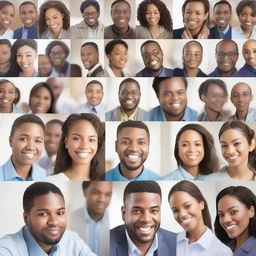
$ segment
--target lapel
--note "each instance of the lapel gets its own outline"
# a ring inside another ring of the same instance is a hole
[[[125,232],[124,226],[121,226],[119,232],[120,230],[117,242],[118,245],[116,249],[117,255],[118,256],[128,256],[128,245],[126,237]]]

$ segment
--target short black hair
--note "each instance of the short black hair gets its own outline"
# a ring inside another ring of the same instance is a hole
[[[162,197],[160,185],[156,181],[146,180],[144,181],[132,181],[128,183],[124,190],[123,198],[123,202],[125,205],[125,202],[128,196],[133,193],[141,193],[145,192],[150,193],[154,193],[159,194],[161,200]]]
[[[131,10],[131,7],[128,1],[124,0],[115,0],[111,5],[111,9],[112,9],[114,5],[118,3],[123,2],[127,3]]]
[[[86,86],[85,90],[87,90],[87,87],[91,84],[96,84],[100,85],[103,90],[103,86],[102,83],[97,80],[92,80],[86,84]]]
[[[120,93],[121,88],[124,83],[131,83],[131,82],[136,84],[138,87],[140,91],[140,86],[138,81],[132,78],[127,78],[125,79],[121,82],[119,86],[119,90],[118,90]]]
[[[148,40],[143,43],[142,44],[140,48],[140,51],[142,51],[142,48],[146,45],[152,43],[154,43],[158,45],[160,49],[161,49],[161,48],[160,44],[156,41],[152,40]]]
[[[83,181],[82,184],[82,188],[84,192],[88,187],[89,187],[92,182],[93,181]]]
[[[240,1],[236,8],[236,12],[238,17],[246,6],[247,8],[247,6],[251,8],[253,12],[252,15],[255,16],[256,14],[256,2],[253,0],[244,0]]]
[[[51,119],[51,120],[47,122],[45,126],[49,125],[50,124],[57,124],[62,127],[63,125],[63,121],[62,121],[58,119]]]
[[[82,2],[80,6],[80,12],[83,13],[86,8],[90,6],[92,6],[97,10],[95,11],[100,12],[100,7],[99,3],[95,0],[86,0]]]
[[[19,12],[20,10],[20,8],[25,5],[32,5],[35,9],[36,13],[37,12],[37,8],[34,2],[30,1],[25,1],[21,3],[19,7]]]
[[[66,58],[69,56],[70,51],[67,45],[63,42],[58,40],[53,40],[55,41],[51,41],[47,46],[45,50],[45,54],[48,56],[50,56],[50,55],[52,48],[58,45],[58,46],[62,47],[63,51],[65,52]]]
[[[0,39],[0,45],[3,44],[7,45],[10,49],[12,46],[11,42],[7,39]]]
[[[82,44],[81,48],[85,47],[86,46],[90,46],[94,47],[97,52],[99,52],[99,50],[97,44],[93,42],[84,42],[86,43]]]
[[[124,41],[120,39],[115,39],[113,40],[112,40],[106,44],[105,49],[105,54],[107,55],[111,54],[111,53],[116,45],[120,44],[124,46],[126,49],[127,51],[128,49],[128,44]]]
[[[231,13],[232,13],[232,8],[231,4],[227,1],[226,0],[222,0],[216,3],[215,4],[213,10],[214,10],[217,5],[223,4],[228,5]]]
[[[23,195],[23,208],[24,212],[30,212],[33,206],[34,200],[37,197],[51,193],[59,194],[63,199],[64,203],[65,202],[64,197],[60,189],[55,185],[51,183],[47,182],[35,182],[26,189]]]

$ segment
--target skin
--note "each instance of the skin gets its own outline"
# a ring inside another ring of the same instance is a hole
[[[161,16],[160,18],[160,13],[156,5],[152,4],[148,4],[146,7],[146,11],[145,16],[147,23],[148,21],[148,26],[151,28],[157,26],[158,28],[158,23],[159,23]]]
[[[50,57],[53,64],[55,68],[58,72],[62,69],[61,68],[63,65],[67,57],[64,50],[60,45],[57,45],[53,47],[50,52]]]
[[[88,7],[84,9],[84,11],[82,15],[84,19],[84,21],[91,29],[95,29],[98,25],[98,19],[100,15],[100,12],[97,12],[96,8],[93,6],[88,6]]]
[[[160,226],[161,218],[161,200],[160,195],[156,193],[142,192],[138,192],[129,194],[125,201],[124,205],[121,209],[122,213],[122,218],[125,224],[125,226],[130,238],[137,248],[141,251],[141,255],[145,255],[152,243],[155,237],[155,235]]]
[[[12,154],[11,159],[16,171],[22,178],[26,179],[28,178],[32,163],[34,163],[41,155],[43,149],[44,137],[44,132],[43,128],[39,125],[34,123],[23,123],[14,133],[13,135],[9,137],[9,144],[12,149]]]
[[[62,93],[64,84],[63,85],[63,81],[59,78],[50,78],[48,79],[47,80],[47,84],[51,87],[54,97],[55,100],[57,100],[61,93]]]
[[[159,89],[158,98],[160,105],[164,112],[165,116],[168,121],[177,121],[181,120],[184,114],[187,103],[186,89],[185,85],[183,81],[180,77],[175,77],[164,80],[160,84]]]
[[[247,37],[249,37],[253,29],[253,28],[256,24],[256,19],[255,14],[250,6],[245,6],[239,16],[238,16],[240,23],[241,28],[244,32]]]
[[[0,85],[0,112],[3,113],[11,113],[13,109],[12,108],[12,104],[17,95],[15,88],[15,87],[12,83],[8,82],[6,82],[1,84]]]
[[[111,200],[112,194],[112,183],[110,182],[105,181],[99,182],[92,181],[87,189],[84,190],[84,196],[86,197],[87,209],[90,216],[92,218],[97,222],[102,219],[105,213],[106,209],[109,205]]]
[[[92,106],[98,106],[101,102],[104,95],[103,89],[101,85],[94,83],[96,84],[91,84],[87,85],[85,93],[86,98],[88,103]]]
[[[236,115],[239,120],[245,120],[249,109],[250,104],[253,99],[253,97],[251,89],[249,85],[245,83],[241,82],[236,84],[235,84],[232,89],[230,99],[236,109]]]
[[[54,39],[58,39],[59,36],[63,27],[63,20],[64,16],[58,9],[52,8],[50,8],[45,11],[45,20],[46,24],[52,33],[54,38]]]
[[[229,24],[231,20],[231,15],[232,17],[231,11],[228,5],[226,4],[219,4],[214,8],[214,12],[213,14],[218,30],[223,31],[224,31]]]
[[[24,221],[32,234],[32,235],[41,248],[47,253],[50,253],[52,246],[58,243],[66,229],[67,221],[65,206],[64,200],[62,196],[58,194],[51,192],[45,195],[35,197],[33,201],[33,206],[29,212],[23,212]]]
[[[255,209],[252,205],[249,209],[240,201],[234,196],[229,195],[225,195],[219,200],[218,205],[218,215],[220,224],[226,232],[229,238],[236,239],[236,246],[233,251],[234,253],[249,237],[249,232],[248,228],[250,219],[255,215]]]
[[[120,161],[120,166],[122,175],[128,179],[136,178],[140,174],[143,169],[143,165],[148,156],[149,150],[149,138],[146,131],[144,129],[135,127],[125,127],[118,133],[116,142],[115,143],[115,149],[118,154]]]
[[[83,47],[82,47],[80,52],[81,56],[81,60],[85,68],[86,69],[91,70],[95,65],[99,63],[99,54],[95,48],[96,47],[90,46],[92,45],[88,45]]]
[[[186,192],[182,191],[177,191],[171,195],[169,203],[175,219],[182,227],[186,232],[186,235],[189,240],[189,243],[196,242],[206,230],[204,223],[202,213],[203,208],[204,210],[204,201],[198,202],[197,199],[196,199]]]
[[[129,116],[135,112],[140,101],[140,95],[141,97],[140,88],[136,83],[132,82],[127,82],[123,84],[122,85],[118,94],[119,98],[120,105],[122,110],[125,114]],[[138,95],[132,95],[132,93],[136,94]]]
[[[46,113],[49,111],[51,104],[51,97],[50,93],[48,89],[44,87],[38,89],[35,94],[31,97],[30,103],[30,107],[33,113]]]
[[[10,66],[11,49],[8,45],[2,44],[0,44],[0,72],[4,72],[8,71],[8,70]]]
[[[195,177],[198,176],[199,170],[199,165],[200,163],[203,159],[205,154],[204,149],[203,139],[201,135],[201,134],[196,131],[192,130],[185,130],[180,137],[178,144],[178,149],[180,160],[181,158],[183,168]]]
[[[247,40],[243,45],[243,52],[242,50],[243,57],[246,63],[250,66],[254,68],[256,68],[256,40]]]
[[[24,27],[28,29],[34,26],[37,22],[37,11],[33,5],[31,4],[28,4],[20,6],[19,12],[20,18],[22,22],[24,25]]]
[[[39,76],[42,77],[48,77],[51,73],[52,69],[52,65],[50,57],[46,55],[39,55],[38,58],[38,66]]]
[[[7,29],[11,26],[14,20],[15,12],[14,6],[10,5],[5,5],[0,11],[0,35],[3,35]]]
[[[163,53],[159,45],[155,43],[149,43],[145,45],[144,45],[141,50],[141,53],[145,67],[153,74],[156,76],[160,74],[163,68]]]

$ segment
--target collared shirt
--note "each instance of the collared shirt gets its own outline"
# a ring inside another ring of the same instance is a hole
[[[161,177],[159,175],[152,171],[148,169],[143,166],[143,169],[139,176],[136,177],[132,179],[128,179],[122,175],[121,171],[120,170],[120,165],[119,163],[116,167],[106,172],[105,176],[105,180],[110,181],[124,181],[141,180],[159,180]]]
[[[216,68],[213,72],[208,75],[208,77],[222,77],[220,69],[217,67]],[[239,73],[236,68],[235,69],[231,75],[229,76],[232,77],[238,77],[240,76]]]
[[[244,121],[249,122],[255,122],[256,120],[256,109],[254,108],[249,108],[249,110],[246,117]],[[230,120],[239,120],[237,117],[237,113],[235,113],[235,114],[231,116]]]
[[[161,107],[159,106],[156,107],[149,111],[147,119],[147,121],[167,121],[164,113]],[[180,121],[198,121],[198,115],[197,111],[194,110],[187,106],[186,106],[184,114]]]
[[[100,105],[95,106],[91,106],[87,101],[86,103],[84,103],[76,107],[71,110],[71,113],[84,113],[101,114],[105,114],[105,107],[103,103],[98,104]],[[94,107],[96,111],[96,113],[91,109]]]
[[[204,107],[204,111],[200,114],[199,113],[198,120],[201,121],[223,121],[228,120],[228,118],[225,114],[220,112],[218,115],[217,120],[211,120],[208,116],[206,111]]]
[[[140,256],[141,254],[141,252],[132,241],[129,236],[127,231],[125,228],[126,239],[127,237],[128,249],[128,256]],[[153,241],[150,247],[145,255],[146,256],[153,256],[155,251],[158,249],[158,242],[157,233],[156,233]]]
[[[224,31],[222,31],[218,30],[217,25],[214,26],[214,27],[210,29],[210,38],[213,39],[231,39],[231,37],[232,27],[229,25],[226,27]]]
[[[24,178],[20,177],[16,171],[16,170],[11,160],[11,156],[9,159],[4,165],[0,166],[0,181],[25,181]],[[33,163],[31,167],[30,176],[28,177],[28,181],[40,181],[45,180],[46,176],[46,170],[37,165]]]
[[[253,29],[249,37],[246,36],[240,26],[236,27],[233,27],[232,30],[232,39],[256,39],[256,28],[253,28]]]
[[[0,39],[13,39],[14,33],[14,31],[8,28],[4,33],[5,34],[0,35]]]
[[[129,117],[125,112],[124,113],[120,107],[119,109],[120,113],[121,121],[132,120],[137,120],[137,107],[136,109]]]
[[[251,67],[251,66],[246,63],[245,63],[243,67],[239,70],[239,75],[243,77],[256,77],[256,68]]]
[[[173,71],[174,70],[170,69],[163,67],[162,72],[161,70],[160,74],[156,75],[151,72],[150,71],[149,69],[145,67],[145,68],[141,70],[141,71],[136,74],[136,77],[172,77],[173,75]]]
[[[27,29],[24,27],[22,27],[22,32],[21,39],[27,39],[28,37],[28,29]]]
[[[234,252],[233,256],[255,256],[256,246],[256,238],[254,236],[250,236],[242,245],[236,252]],[[236,244],[235,245],[235,240],[233,240],[227,245],[232,249],[234,249]]]
[[[175,170],[173,171],[169,174],[163,177],[163,180],[188,180],[192,181],[197,180],[205,180],[205,175],[198,173],[197,177],[192,176],[189,172],[188,172],[181,166],[180,166]]]
[[[48,176],[53,174],[53,172],[56,160],[56,156],[58,155],[55,155],[51,157],[47,155],[47,152],[46,155],[42,156],[37,162],[38,165],[42,167],[42,168],[46,170],[47,177]]]
[[[186,236],[186,232],[184,231],[178,233],[177,238],[177,256],[231,256],[233,255],[232,251],[217,238],[211,230],[207,227],[206,226],[206,230],[197,241],[189,244],[189,241]]]
[[[97,63],[92,69],[88,70],[87,77],[90,77],[96,69],[100,66],[102,65],[99,63]]]
[[[175,68],[173,71],[173,76],[178,77],[188,77],[187,73],[185,69],[186,68],[181,69],[179,68]],[[207,77],[207,75],[199,69],[196,77]]]

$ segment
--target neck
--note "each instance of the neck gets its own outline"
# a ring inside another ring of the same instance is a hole
[[[248,112],[248,108],[246,111],[236,111],[236,116],[238,120],[245,120],[247,116]]]
[[[125,110],[120,106],[121,111],[127,115],[129,117],[136,111],[137,107],[135,109],[129,110]]]
[[[11,159],[14,167],[18,175],[24,179],[25,180],[27,180],[29,176],[30,171],[32,167],[31,165],[21,165],[12,157]]]
[[[249,234],[248,227],[240,236],[236,238],[236,245],[234,249],[234,252],[238,250],[242,245],[249,237]]]
[[[252,30],[250,29],[245,29],[245,28],[241,26],[242,31],[243,31],[247,38],[249,38],[252,32]]]
[[[98,22],[93,26],[91,26],[87,23],[84,21],[88,27],[92,30],[95,30],[97,28],[98,24]]]
[[[143,165],[139,167],[137,167],[139,168],[135,170],[131,170],[126,167],[121,163],[120,165],[120,169],[123,176],[128,179],[132,179],[137,177],[138,176],[139,176],[143,169]]]
[[[163,65],[159,70],[155,71],[147,68],[149,72],[153,74],[154,76],[158,76],[162,71],[163,69]]]
[[[90,217],[96,222],[100,221],[103,217],[104,216],[104,212],[103,214],[100,213],[96,213],[87,208],[87,210]]]
[[[189,167],[187,166],[182,167],[190,174],[194,177],[197,177],[199,173],[199,169],[198,166],[191,166]]]
[[[187,69],[186,67],[185,69],[188,77],[197,77],[198,71],[199,73],[199,68]]]
[[[123,77],[123,74],[121,69],[115,68],[110,65],[111,68],[116,77]]]
[[[114,25],[116,29],[120,31],[121,33],[126,34],[124,33],[128,32],[129,28],[129,26],[123,28],[119,28]]]
[[[198,29],[190,30],[189,31],[191,34],[193,38],[197,38],[197,37],[201,30],[201,28]]]
[[[198,241],[199,239],[203,234],[206,230],[206,228],[203,222],[203,220],[201,220],[201,221],[197,227],[193,230],[188,233],[187,234],[187,238],[189,239],[189,243],[192,243]]]
[[[209,119],[211,120],[209,121],[217,121],[217,119],[220,114],[220,112],[217,112],[211,109],[210,109],[206,106],[205,105],[205,110]]]
[[[72,164],[71,168],[67,169],[64,173],[70,180],[77,180],[90,181],[90,164],[84,165],[80,165],[73,163]]]
[[[32,77],[34,73],[35,69],[34,71],[34,66],[32,69],[24,71],[21,72],[23,77]]]
[[[248,164],[246,163],[249,161],[245,161],[245,162],[238,166],[234,167],[233,168],[228,166],[227,169],[228,174],[232,179],[239,180],[254,180],[254,177],[255,175],[252,170],[248,168]]]
[[[59,64],[61,65],[55,66],[54,67],[55,69],[59,74],[62,68],[65,63],[66,62]]]
[[[10,66],[9,62],[7,63],[0,64],[0,72],[7,72],[8,71]]]
[[[12,109],[12,104],[9,105],[5,107],[1,107],[0,105],[0,113],[12,113],[13,107]]]
[[[164,112],[165,117],[167,121],[180,121],[184,115],[185,109],[180,115],[174,116],[166,112]]]
[[[150,247],[153,242],[153,240],[145,243],[141,243],[136,241],[133,241],[133,242],[140,251],[141,252],[140,256],[145,256],[148,251]]]
[[[56,153],[51,152],[47,152],[47,154],[49,157],[53,157],[53,156],[57,155],[57,151]]]
[[[218,27],[217,25],[217,28],[218,30],[223,32],[225,30],[227,30],[225,29],[229,26],[228,25],[225,27]]]
[[[235,66],[231,71],[227,72],[224,72],[220,70],[221,77],[230,77],[235,70]]]
[[[61,29],[60,31],[56,31],[56,32],[51,31],[52,35],[54,39],[58,39],[61,33]]]

